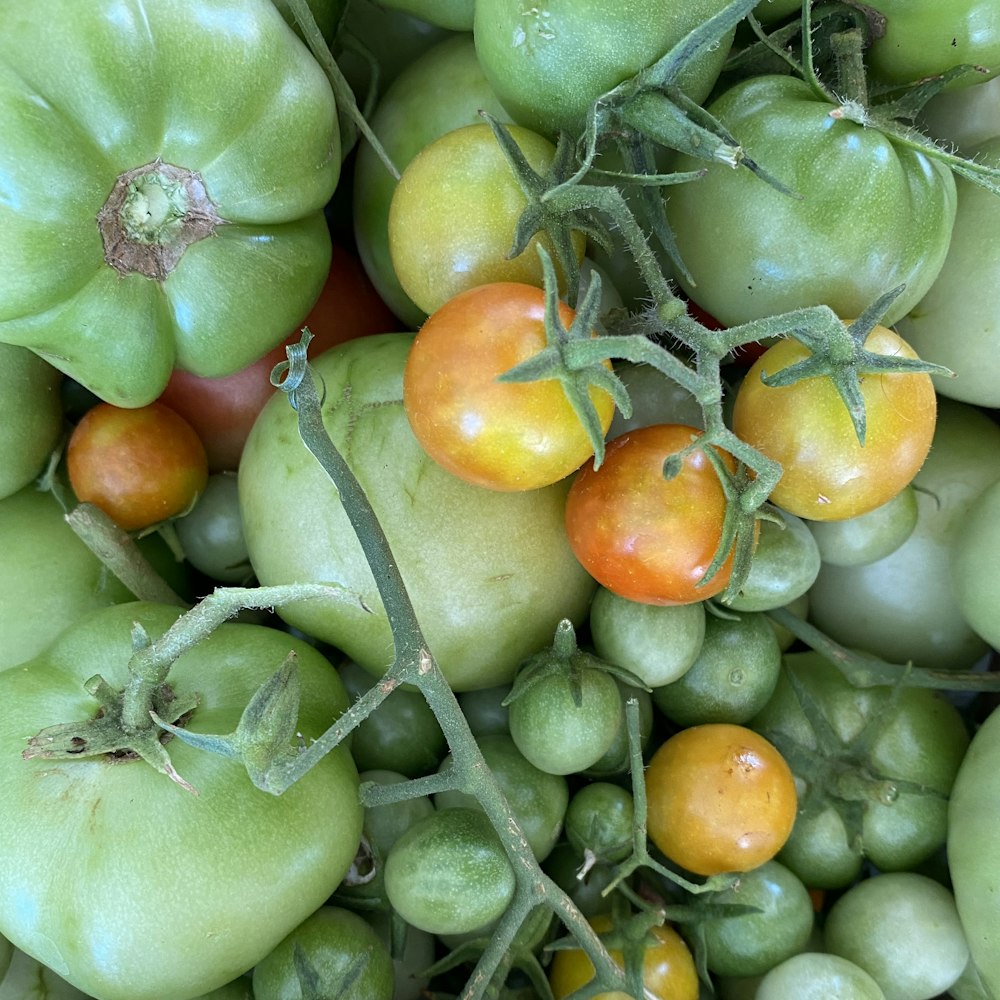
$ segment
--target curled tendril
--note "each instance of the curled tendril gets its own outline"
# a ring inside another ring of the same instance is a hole
[[[296,392],[305,377],[308,360],[307,354],[309,344],[315,338],[308,327],[302,327],[299,342],[285,346],[288,360],[277,363],[270,373],[270,384],[287,394],[289,402],[293,409],[298,410]],[[326,400],[326,386],[320,377],[320,406]]]

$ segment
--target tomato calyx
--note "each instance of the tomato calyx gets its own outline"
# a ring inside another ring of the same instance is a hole
[[[176,267],[188,246],[212,235],[226,221],[217,214],[200,173],[168,163],[158,157],[149,163],[123,172],[117,179],[107,200],[98,213],[97,223],[103,242],[106,262],[123,276],[135,273],[163,282]]]

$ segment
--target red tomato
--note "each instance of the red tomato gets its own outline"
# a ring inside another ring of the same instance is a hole
[[[155,401],[142,408],[120,408],[107,403],[99,403],[87,412],[74,429],[67,446],[67,468],[72,487],[80,501],[93,503],[107,514],[121,527],[129,531],[141,529],[168,519],[186,511],[206,485],[208,473],[205,449],[191,425],[167,406]]]
[[[301,326],[307,326],[314,335],[310,348],[311,358],[337,344],[360,336],[392,331],[399,323],[377,294],[353,252],[334,244],[331,267],[326,284],[311,311],[283,343],[250,366],[229,376],[218,378],[202,378],[180,369],[175,370],[159,399],[186,418],[201,437],[207,452],[210,471],[236,471],[248,433],[258,413],[274,391],[270,381],[270,372],[277,363],[286,360],[285,346],[298,341]]]
[[[568,476],[595,453],[584,428],[558,380],[551,379],[528,382],[500,382],[497,377],[546,348],[544,323],[545,295],[540,288],[523,283],[499,282],[477,286],[453,297],[430,316],[416,336],[404,372],[404,405],[413,433],[430,456],[452,474],[475,485],[503,491],[519,491],[548,486]],[[590,396],[606,434],[615,406],[607,392],[591,388]],[[560,305],[560,320],[567,329],[576,315],[569,306]]]
[[[714,577],[700,584],[720,544],[727,501],[717,474],[707,455],[699,448],[687,456],[678,475],[668,481],[663,474],[664,461],[690,444],[701,431],[681,424],[658,424],[625,433],[608,444],[604,463],[596,470],[584,465],[571,487],[565,508],[569,541],[579,561],[598,582],[621,597],[641,603],[660,605],[693,603],[715,595],[724,589],[732,571],[732,551]],[[731,471],[736,466],[731,456],[720,453]]]

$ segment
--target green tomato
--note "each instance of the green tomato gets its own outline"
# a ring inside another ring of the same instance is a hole
[[[736,915],[722,913],[700,920],[697,925],[699,934],[704,934],[705,958],[708,969],[717,975],[735,977],[763,975],[776,965],[804,949],[812,934],[815,921],[811,897],[801,880],[779,862],[772,860],[742,875],[733,887],[721,891],[696,895],[692,901],[695,912],[712,906],[739,905],[755,907],[757,911]]]
[[[933,445],[926,461],[916,476],[918,519],[908,539],[888,556],[870,564],[846,567],[824,565],[809,593],[810,618],[818,628],[845,646],[859,648],[898,664],[910,662],[933,669],[969,669],[988,651],[988,644],[970,627],[958,605],[952,573],[953,542],[973,503],[985,489],[1000,478],[1000,428],[984,413],[962,403],[940,398]]]
[[[4,372],[0,384],[0,499],[6,498],[26,486],[41,473],[48,457],[58,443],[64,424],[59,388],[62,378],[58,370],[26,348],[0,343],[0,369]]]
[[[807,952],[790,958],[776,966],[766,974],[760,982],[754,995],[755,1000],[787,1000],[793,996],[798,1000],[829,1000],[834,996],[839,1000],[887,1000],[880,986],[869,974],[854,963],[838,956],[814,952]]]
[[[882,321],[888,326],[907,313],[925,294],[944,263],[955,213],[955,183],[949,170],[919,152],[894,143],[877,131],[831,115],[832,105],[818,97],[808,84],[792,76],[768,75],[748,78],[734,85],[707,107],[758,163],[798,196],[781,193],[749,171],[712,163],[701,180],[668,188],[667,214],[693,283],[679,274],[680,283],[697,304],[727,326],[807,306],[826,304],[844,319],[854,318],[892,287],[906,285]],[[704,163],[681,155],[674,163],[677,170],[700,169]]]
[[[777,636],[768,619],[762,613],[744,612],[733,618],[708,615],[704,639],[700,652],[689,670],[674,682],[652,689],[653,702],[662,713],[677,725],[688,726],[719,722],[745,724],[767,704],[777,683],[781,666],[781,654]]]
[[[418,446],[402,407],[402,374],[412,337],[403,333],[362,338],[339,346],[317,358],[314,366],[326,389],[324,424],[366,491],[387,536],[431,650],[455,691],[508,684],[523,659],[548,645],[560,619],[583,620],[596,584],[575,559],[566,538],[564,507],[568,482],[525,493],[502,493],[471,486],[445,472]],[[371,673],[379,676],[392,661],[393,649],[390,628],[370,570],[333,485],[297,436],[295,410],[278,394],[264,408],[247,442],[239,473],[241,505],[251,561],[262,584],[325,580],[343,587],[346,600],[334,603],[302,602],[277,609],[286,622],[337,647]]]
[[[463,34],[441,40],[407,66],[380,99],[369,124],[399,172],[403,171],[416,154],[431,142],[453,129],[477,122],[480,108],[504,122],[510,122],[492,91],[477,60],[471,35]],[[369,144],[363,142],[358,148],[353,187],[353,226],[360,259],[375,288],[400,320],[415,330],[427,314],[415,304],[399,285],[389,252],[389,210],[396,183]]]
[[[723,0],[690,0],[682,4],[643,0],[618,0],[613,6],[598,0],[554,0],[537,6],[502,0],[477,0],[473,28],[477,53],[485,73],[504,107],[518,123],[550,137],[563,129],[575,137],[582,131],[587,111],[597,98],[659,59],[692,30],[727,6]],[[683,72],[678,84],[693,101],[703,101],[720,73],[734,34],[731,30],[719,43],[697,57]]]
[[[847,959],[867,971],[878,983],[888,1000],[930,1000],[947,990],[963,971],[969,959],[969,948],[951,892],[935,880],[913,872],[876,874],[857,883],[835,901],[827,915],[824,930],[824,941],[829,952]]]
[[[237,478],[233,472],[221,472],[210,475],[205,487],[192,508],[187,514],[173,521],[185,558],[194,566],[212,579],[224,583],[245,585],[253,574],[248,555],[239,506]]]
[[[168,0],[149,7],[137,2],[45,0],[8,17],[0,44],[0,168],[6,192],[0,204],[0,341],[28,347],[111,403],[136,408],[157,398],[175,365],[207,377],[240,370],[280,342],[308,311],[323,286],[330,262],[330,239],[322,210],[335,189],[341,164],[335,101],[326,76],[270,0]]]
[[[395,843],[386,861],[385,886],[390,903],[407,923],[433,934],[463,934],[484,928],[500,917],[514,896],[515,875],[498,836],[484,813],[474,809],[452,808],[440,811],[415,824]]]
[[[703,426],[704,413],[695,396],[689,391],[660,370],[649,365],[620,361],[615,364],[615,373],[626,387],[632,406],[632,415],[627,419],[617,408],[606,436],[610,442],[628,431],[655,424],[683,424],[695,427]],[[623,251],[627,264],[631,259]]]
[[[986,82],[956,89],[948,89],[935,96],[927,103],[919,116],[918,121],[922,128],[938,141],[946,144],[953,143],[959,153],[966,156],[978,146],[1000,134],[1000,79],[994,77]]]
[[[472,30],[474,7],[473,0],[383,0],[386,7],[406,12],[429,23],[451,30],[468,32]]]
[[[24,953],[12,947],[8,942],[4,942],[5,967],[0,980],[0,1000],[92,1000],[88,996],[73,986],[46,966]]]
[[[42,655],[0,675],[0,776],[9,808],[0,816],[0,933],[83,991],[103,1000],[182,1000],[221,987],[252,967],[329,897],[350,866],[360,839],[362,819],[355,767],[346,749],[337,747],[280,797],[255,788],[240,762],[171,739],[168,752],[177,771],[199,791],[195,796],[138,758],[21,759],[25,738],[53,724],[93,718],[101,703],[88,691],[87,682],[98,673],[115,689],[124,686],[136,621],[155,640],[177,620],[179,609],[132,602],[97,611],[65,631]],[[176,697],[201,696],[185,727],[201,733],[232,733],[253,694],[294,649],[303,694],[297,728],[305,740],[317,738],[348,706],[346,693],[330,663],[310,645],[285,633],[255,625],[225,624],[174,662],[168,679]],[[67,830],[73,830],[73,864],[65,864]]]
[[[511,689],[510,683],[489,688],[460,693],[458,697],[459,704],[471,731],[476,738],[500,734],[509,734],[509,711],[504,702]]]
[[[486,764],[499,784],[509,803],[515,819],[537,860],[541,861],[550,853],[558,840],[569,800],[568,784],[563,776],[544,772],[526,759],[508,734],[479,737],[478,743]],[[480,807],[476,796],[454,789],[437,793],[434,801],[438,809],[460,807],[476,809]],[[439,773],[447,772],[454,764],[450,754],[441,764]]]
[[[596,591],[590,610],[591,635],[595,650],[602,659],[628,670],[650,687],[656,688],[676,680],[689,669],[697,657],[705,636],[706,618],[704,604],[700,602],[683,605],[650,605],[628,600],[602,587]]]
[[[363,917],[348,910],[333,906],[322,906],[278,944],[253,970],[253,1000],[299,1000],[308,994],[297,966],[304,958],[316,975],[319,996],[335,996],[340,1000],[392,1000],[394,987],[394,969],[391,955],[384,941]]]
[[[626,775],[631,768],[631,749],[629,741],[627,718],[623,713],[615,738],[606,752],[595,762],[582,770],[582,774],[590,778],[610,778]],[[649,692],[641,688],[633,686],[616,676],[615,680],[618,687],[623,707],[630,700],[636,700],[638,708],[638,734],[640,749],[644,750],[651,736],[655,715],[652,698]]]
[[[995,571],[997,553],[1000,549],[1000,481],[984,491],[972,506],[957,533],[952,554],[952,575],[955,597],[962,614],[975,631],[994,647],[1000,646],[1000,621],[996,612],[1000,601],[1000,582]]]
[[[898,330],[923,359],[944,366],[955,373],[955,377],[934,377],[935,387],[940,394],[984,407],[1000,407],[1000,318],[990,296],[982,293],[1000,280],[1000,198],[977,184],[959,177],[956,182],[957,210],[951,243],[941,271],[925,295],[898,323]],[[986,165],[1000,166],[1000,140],[999,136],[969,151],[969,156]]]
[[[566,812],[566,834],[568,840],[581,858],[613,865],[627,858],[632,852],[633,842],[634,802],[630,792],[616,784],[598,781],[583,786],[573,795]]]
[[[902,545],[913,532],[918,518],[917,494],[912,486],[908,486],[886,503],[865,514],[839,521],[808,521],[808,526],[816,542],[821,560],[828,565],[845,566],[866,565],[888,556]]]

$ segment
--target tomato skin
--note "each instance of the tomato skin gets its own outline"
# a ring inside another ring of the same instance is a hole
[[[821,521],[840,520],[864,514],[889,501],[912,481],[929,452],[936,422],[936,397],[931,377],[923,373],[896,373],[863,376],[861,391],[865,406],[867,426],[864,445],[859,442],[846,407],[831,380],[820,377],[802,380],[785,387],[768,387],[761,379],[762,374],[774,374],[809,356],[807,347],[789,338],[772,346],[753,366],[738,390],[733,413],[733,429],[740,438],[782,465],[783,473],[770,498],[774,503],[798,517]],[[865,348],[875,354],[916,358],[916,353],[897,334],[885,327],[876,326],[865,341]]]
[[[403,401],[413,433],[435,461],[461,479],[486,488],[502,490],[528,490],[549,485],[568,476],[593,454],[593,447],[560,382],[553,379],[524,383],[503,383],[498,377],[548,346],[544,325],[545,295],[538,286],[505,282],[482,285],[459,294],[435,311],[417,332],[404,372]],[[590,394],[605,433],[615,412],[613,400],[604,390],[591,389]],[[568,329],[576,314],[568,305],[560,304],[560,321]]]
[[[197,996],[230,982],[256,963],[331,895],[353,859],[361,834],[362,812],[357,796],[357,773],[346,749],[337,748],[280,797],[263,793],[251,783],[242,764],[171,739],[168,751],[178,772],[200,792],[196,797],[139,759],[111,762],[98,758],[22,760],[25,737],[53,724],[91,718],[100,704],[84,686],[97,673],[115,687],[124,685],[136,620],[155,640],[179,617],[179,609],[133,602],[102,610],[71,626],[40,656],[0,675],[4,712],[0,718],[0,770],[7,801],[18,805],[0,815],[0,932],[86,993],[104,1000],[156,1000]],[[348,699],[330,663],[306,642],[261,625],[225,624],[174,663],[169,676],[177,694],[201,693],[187,727],[200,732],[225,733],[234,730],[252,694],[292,649],[297,653],[302,696],[298,727],[306,739],[318,737],[347,707]],[[74,864],[60,864],[67,828],[76,830]],[[189,891],[177,893],[179,872]]]
[[[662,474],[663,461],[690,444],[700,432],[691,426],[660,424],[625,433],[608,444],[604,462],[598,470],[584,465],[574,480],[566,504],[567,534],[579,561],[600,584],[627,600],[656,605],[684,604],[700,601],[724,590],[732,570],[732,552],[712,579],[699,584],[720,543],[726,502],[720,481],[708,457],[698,448],[684,459],[681,472],[669,481]],[[723,462],[732,470],[736,467],[731,456],[722,453]]]
[[[774,857],[788,838],[794,822],[797,805],[795,785],[789,765],[768,740],[741,725],[707,724],[681,730],[662,744],[651,759],[645,773],[648,807],[648,836],[666,857],[693,873],[707,876],[734,871],[749,871]]]
[[[919,153],[895,146],[875,130],[829,116],[833,105],[817,98],[809,85],[796,77],[762,75],[735,84],[707,107],[763,167],[801,197],[788,197],[747,171],[714,163],[697,183],[677,185],[668,190],[667,214],[677,238],[678,250],[696,285],[678,275],[678,282],[725,327],[802,307],[826,303],[841,317],[856,317],[888,290],[905,283],[907,289],[895,300],[882,322],[891,325],[921,299],[941,268],[947,250],[956,207],[955,185],[950,170]],[[680,155],[673,166],[678,170],[699,169],[705,162]]]
[[[791,996],[800,1000],[829,1000],[832,996],[845,1000],[887,1000],[879,985],[869,974],[854,963],[835,955],[810,951],[792,957],[778,964],[763,977],[754,996],[759,1000],[785,1000]]]
[[[551,241],[543,234],[534,235],[523,252],[508,259],[518,219],[528,203],[488,123],[478,123],[454,129],[429,143],[407,165],[393,194],[389,214],[389,248],[394,269],[404,291],[420,309],[429,315],[458,293],[475,286],[498,281],[514,281],[543,286],[543,276],[536,246],[539,242],[554,256]],[[548,139],[520,126],[510,126],[511,135],[534,170],[544,174],[554,157],[555,147]],[[583,257],[586,240],[582,233],[574,233],[573,249],[579,262]]]

